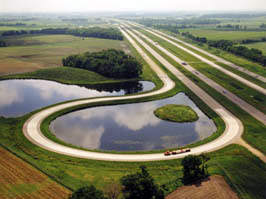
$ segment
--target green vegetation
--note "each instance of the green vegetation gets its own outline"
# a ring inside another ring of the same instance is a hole
[[[96,189],[95,186],[91,185],[92,186],[86,186],[79,189],[74,192],[69,198],[70,199],[108,199],[106,198],[105,198],[103,192],[99,190]]]
[[[41,69],[34,72],[25,73],[16,75],[9,75],[0,77],[0,80],[9,79],[40,79],[56,81],[61,83],[68,84],[89,84],[106,83],[113,82],[117,81],[100,75],[94,72],[76,68],[64,67],[54,67],[56,68]]]
[[[140,166],[141,172],[138,172],[134,174],[127,175],[121,178],[121,183],[123,187],[122,191],[125,199],[137,199],[135,198],[142,199],[164,199],[164,193],[154,182],[154,180],[147,170],[146,166]]]
[[[155,110],[154,113],[157,117],[163,120],[171,121],[176,122],[192,122],[198,120],[198,117],[195,111],[188,106],[172,104],[168,104]]]
[[[62,34],[78,36],[83,37],[91,37],[107,39],[119,40],[123,40],[123,37],[121,33],[118,29],[114,28],[105,28],[97,27],[93,27],[91,28],[76,29],[60,28],[52,28],[37,30],[12,30],[6,31],[2,33],[2,36],[12,36],[25,35],[44,34]]]
[[[183,167],[183,175],[182,182],[185,184],[189,184],[195,182],[196,182],[205,178],[209,176],[208,172],[206,162],[210,160],[210,158],[204,154],[199,155],[201,156],[190,155],[186,156],[182,161],[181,163]]]
[[[263,55],[265,55],[266,57],[266,42],[258,42],[256,43],[246,44],[245,46],[251,49],[252,48],[258,49],[262,51]]]
[[[114,49],[108,49],[110,50],[105,50],[98,52],[92,52],[94,53],[87,52],[82,55],[72,55],[68,57],[63,59],[63,65],[65,66],[85,69],[87,70],[94,71],[104,76],[112,78],[138,78],[142,73],[142,65],[133,57],[124,53],[123,51],[119,51]]]
[[[1,61],[0,66],[0,75],[9,74],[20,73],[34,71],[38,69],[51,67],[62,66],[62,58],[74,54],[83,53],[88,51],[92,52],[101,51],[101,50],[111,48],[119,50],[123,50],[130,54],[128,45],[125,41],[113,40],[107,40],[92,38],[86,38],[83,40],[82,38],[69,35],[43,35],[39,36],[20,36],[9,38],[8,43],[12,45],[4,48],[0,48],[0,57]]]

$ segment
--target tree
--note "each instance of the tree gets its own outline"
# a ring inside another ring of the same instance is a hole
[[[188,184],[202,179],[208,176],[207,166],[206,163],[210,158],[204,154],[203,154],[199,156],[191,155],[186,156],[182,161],[183,171],[183,178],[182,180],[184,184]]]
[[[121,193],[122,189],[121,185],[117,183],[112,183],[110,184],[105,187],[105,191],[104,191],[108,198],[109,199],[117,199]]]
[[[154,183],[154,179],[150,175],[147,170],[145,166],[140,166],[141,172],[137,172],[136,174],[133,174],[122,177],[121,182],[123,186],[122,192],[124,193],[124,198],[127,199],[164,199],[164,194],[162,190]]]
[[[103,192],[98,190],[92,185],[88,187],[88,186],[83,187],[79,189],[72,194],[69,199],[106,199],[103,194]]]

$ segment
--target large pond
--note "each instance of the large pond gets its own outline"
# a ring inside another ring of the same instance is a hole
[[[51,81],[41,80],[7,80],[5,81],[0,81],[0,116],[11,117],[15,117],[20,116],[42,107],[69,100],[84,98],[104,96],[111,96],[129,94],[145,91],[151,90],[156,86],[151,82],[142,81],[136,82],[130,82],[110,84],[90,86],[85,86],[67,85]]]
[[[58,118],[52,122],[50,127],[52,132],[60,139],[67,143],[89,149],[124,151],[144,151],[178,147],[192,143],[205,138],[209,136],[216,131],[216,127],[213,121],[206,116],[184,93],[180,93],[175,96],[170,98],[151,102],[122,105],[96,107],[74,112],[65,115]],[[198,114],[199,118],[196,122],[188,123],[175,123],[161,120],[154,116],[153,111],[157,108],[167,104],[182,104],[190,106]]]

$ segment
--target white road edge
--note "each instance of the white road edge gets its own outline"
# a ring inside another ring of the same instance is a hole
[[[208,143],[191,149],[191,152],[170,156],[166,156],[162,153],[148,154],[115,154],[96,152],[92,152],[73,148],[56,143],[50,140],[43,135],[40,129],[40,126],[44,119],[56,112],[67,108],[90,103],[128,99],[135,99],[162,94],[172,89],[176,84],[162,71],[158,65],[151,60],[148,56],[125,31],[120,28],[121,31],[138,52],[163,81],[164,85],[161,89],[153,92],[131,96],[127,96],[111,97],[81,100],[67,103],[48,108],[35,114],[28,120],[26,122],[23,127],[23,132],[27,139],[31,141],[32,143],[50,151],[74,157],[89,159],[109,161],[124,161],[139,162],[152,161],[167,160],[181,158],[190,154],[200,154],[217,150],[237,141],[243,132],[243,126],[240,120],[233,115],[195,84],[176,69],[167,63],[164,62],[167,60],[160,60],[169,70],[185,84],[224,120],[226,127],[224,133],[219,137],[213,141]],[[147,49],[148,45],[135,35],[129,31],[128,31],[132,37],[133,37],[143,46]],[[149,51],[153,54],[152,50],[150,47]]]

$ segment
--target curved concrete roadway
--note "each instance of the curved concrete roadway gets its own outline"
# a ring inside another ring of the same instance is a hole
[[[206,55],[214,59],[218,62],[220,62],[229,66],[252,77],[266,83],[266,77],[264,77],[260,75],[250,71],[233,63],[226,60],[222,58],[212,54],[202,49],[174,37],[157,30],[149,28],[147,28],[139,24],[129,23],[131,24],[140,27],[145,28],[145,30],[155,32],[161,35],[169,38],[185,45]],[[225,73],[230,75],[235,78],[237,77],[236,76],[240,77],[239,76],[233,73],[231,74],[227,73],[231,71],[229,71],[212,62],[205,58],[196,54],[188,49],[185,48],[184,50],[189,53],[193,55],[196,55],[196,57],[207,63],[224,72],[224,70],[228,71],[226,72]],[[241,79],[236,78],[239,80],[239,81],[244,80],[244,84],[246,80],[241,77],[240,76]],[[184,47],[179,45],[183,50]],[[174,45],[178,45],[176,42]],[[265,93],[265,88],[264,91]]]
[[[187,65],[183,65],[181,64],[185,62],[184,61],[180,59],[166,49],[161,46],[156,42],[155,42],[143,34],[136,30],[132,30],[139,35],[145,39],[158,49],[163,52],[185,68],[189,71],[195,74],[197,77],[223,95],[236,104],[240,107],[259,121],[266,125],[266,115],[262,112],[257,109],[253,106],[243,100],[231,92],[227,90],[214,81],[202,74],[194,68],[188,64]],[[161,57],[158,53],[154,53],[153,55],[157,58],[160,56]],[[166,63],[170,64],[169,62]]]
[[[45,118],[54,113],[63,109],[83,104],[85,104],[106,101],[112,101],[126,99],[135,99],[160,94],[170,90],[175,86],[174,82],[162,71],[158,65],[153,62],[125,31],[121,30],[124,35],[157,74],[161,78],[164,83],[164,85],[162,89],[153,92],[132,96],[125,96],[101,98],[82,100],[66,103],[46,109],[32,116],[23,126],[23,133],[31,142],[45,149],[58,153],[75,157],[90,159],[110,161],[147,161],[166,160],[180,158],[190,154],[199,154],[204,152],[208,152],[216,150],[233,143],[240,138],[243,131],[243,126],[239,119],[234,116],[205,92],[180,72],[174,67],[168,63],[161,57],[160,61],[178,78],[186,85],[223,119],[226,125],[226,128],[222,136],[211,142],[194,148],[188,153],[171,156],[165,156],[161,153],[155,154],[135,154],[131,155],[121,154],[114,154],[95,152],[86,151],[65,146],[56,143],[43,136],[39,126]],[[157,53],[135,35],[132,32],[128,31],[137,41],[153,54]]]

